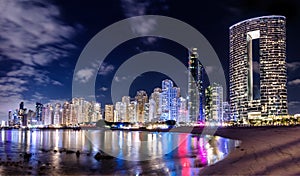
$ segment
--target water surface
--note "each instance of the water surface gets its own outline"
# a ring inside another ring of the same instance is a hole
[[[0,175],[15,174],[48,174],[52,175],[63,174],[81,175],[85,174],[110,175],[137,175],[141,174],[168,175],[191,175],[198,174],[201,168],[214,163],[226,157],[229,152],[239,145],[239,141],[232,140],[220,137],[206,136],[197,136],[185,133],[166,133],[129,131],[91,130],[83,130],[79,131],[67,130],[35,130],[31,131],[17,130],[2,130],[0,136]],[[100,150],[104,151],[109,154],[116,158],[97,161],[93,156]],[[78,151],[82,154],[78,157],[73,153],[69,154],[65,151]],[[25,152],[34,154],[28,159],[24,159]]]

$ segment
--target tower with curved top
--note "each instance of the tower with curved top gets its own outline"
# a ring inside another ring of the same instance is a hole
[[[286,18],[283,16],[273,16],[264,16],[250,19],[234,24],[229,28],[230,36],[230,97],[231,115],[239,120],[248,120],[253,117],[259,117],[263,119],[273,119],[279,116],[287,115],[288,111],[287,104],[287,89],[286,85],[287,79],[286,56]],[[259,96],[254,96],[253,73],[255,69],[259,74]],[[253,43],[256,40],[259,49],[257,56],[253,55]],[[254,57],[258,57],[258,65],[253,63]]]

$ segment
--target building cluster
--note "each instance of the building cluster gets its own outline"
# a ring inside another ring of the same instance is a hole
[[[8,122],[9,126],[19,125],[24,126],[29,126],[27,125],[36,126],[42,125],[45,126],[74,126],[80,124],[87,123],[96,122],[102,118],[101,107],[101,103],[91,102],[87,101],[82,98],[74,98],[69,102],[67,101],[62,104],[60,103],[52,104],[48,103],[44,105],[37,102],[35,107],[35,111],[31,110],[30,109],[27,113],[27,109],[23,107],[25,103],[21,102],[19,108],[14,111],[9,111],[8,116]]]
[[[243,123],[248,123],[252,121],[271,121],[288,116],[287,99],[287,95],[286,40],[285,17],[281,16],[265,16],[246,20],[238,23],[229,28],[230,36],[229,66],[230,66],[229,78],[230,102],[224,101],[223,88],[219,83],[213,83],[205,89],[203,85],[204,77],[204,68],[199,59],[197,48],[192,48],[188,50],[189,55],[188,62],[189,73],[188,78],[188,93],[187,97],[182,97],[180,93],[180,88],[174,86],[172,81],[167,79],[162,81],[161,88],[155,88],[149,97],[145,91],[141,90],[137,92],[135,97],[124,96],[121,100],[113,105],[105,105],[103,115],[100,103],[86,101],[81,98],[73,98],[71,102],[66,102],[63,104],[44,104],[36,103],[36,111],[27,111],[24,107],[24,103],[21,103],[19,109],[9,112],[9,123],[14,124],[18,123],[23,125],[32,124],[57,125],[70,125],[79,124],[87,122],[96,122],[101,119],[112,122],[122,122],[141,123],[174,120],[179,123],[209,123],[235,121]],[[259,60],[259,73],[259,81],[258,85],[254,85],[254,60]],[[258,41],[259,49],[257,57],[254,53],[253,46],[254,41]]]

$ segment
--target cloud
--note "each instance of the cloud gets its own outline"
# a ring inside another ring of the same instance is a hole
[[[162,12],[163,11],[169,8],[168,7],[165,0],[142,1],[129,0],[121,0],[121,5],[123,9],[124,14],[126,17],[130,17],[146,15],[153,12],[157,11],[159,8]],[[135,20],[131,22],[131,28],[132,32],[138,35],[146,35],[155,30],[157,23],[156,19],[152,18],[153,19],[140,18]],[[143,40],[142,41],[146,44],[150,44],[154,43],[157,39],[158,38],[151,37],[147,37]]]
[[[300,79],[296,79],[291,81],[290,82],[289,80],[288,85],[293,86],[299,85],[300,83]]]
[[[259,62],[255,61],[253,63],[252,61],[253,71],[255,73],[260,74],[260,67]]]
[[[214,66],[205,66],[204,68],[206,73],[208,74],[212,74],[214,72],[215,68]]]
[[[90,66],[83,69],[81,69],[75,73],[75,80],[80,82],[81,83],[85,83],[89,81],[95,73],[96,75],[97,73],[98,67],[99,69],[98,74],[98,75],[102,75],[102,76],[106,75],[110,73],[115,69],[113,65],[110,65],[104,62],[103,62],[100,67],[100,69],[98,63],[91,63],[91,65]]]
[[[294,114],[298,113],[299,115],[300,111],[300,107],[299,109],[300,105],[300,101],[292,101],[288,102],[289,115],[290,114]]]
[[[27,101],[24,97],[33,86],[36,90],[38,86],[62,86],[63,84],[57,80],[50,78],[49,73],[43,69],[55,60],[62,59],[70,55],[71,51],[77,47],[71,42],[73,36],[82,28],[80,24],[70,25],[64,22],[60,17],[60,12],[58,7],[46,1],[28,0],[18,1],[2,0],[0,3],[0,62],[1,67],[7,67],[1,76],[0,81],[0,118],[7,117],[7,110],[13,108],[17,108],[21,100],[26,104],[34,106],[34,99],[38,99],[41,95],[30,92],[32,99]],[[15,64],[9,68],[7,62]]]
[[[287,67],[289,71],[295,71],[300,68],[300,62],[290,62],[292,63],[287,63]]]
[[[103,88],[102,86],[99,90],[104,92],[108,90],[108,88],[103,86]]]
[[[64,85],[60,82],[55,80],[52,80],[52,84],[55,85],[62,86]]]
[[[99,75],[106,75],[110,73],[115,69],[113,65],[108,65],[107,63],[103,62],[100,67],[99,71],[98,72]]]
[[[118,77],[120,76],[115,76],[114,79],[114,81],[119,82],[122,80]]]
[[[72,37],[79,25],[74,27],[63,23],[59,18],[60,14],[58,7],[45,1],[35,1],[31,0],[25,1],[18,1],[2,0],[0,3],[0,32],[1,46],[0,44],[1,55],[9,59],[16,60],[28,65],[37,65],[44,66],[53,61],[59,59],[68,55],[70,49],[75,48],[67,39]]]
[[[115,82],[119,82],[123,80],[127,80],[129,78],[125,76],[119,77],[121,76],[115,76],[114,79]],[[143,75],[138,75],[141,76]]]
[[[91,68],[85,68],[87,69],[82,69],[77,72],[75,76],[75,80],[81,82],[81,83],[85,83],[89,81],[92,76],[94,75],[95,71],[95,69]]]
[[[35,84],[40,85],[44,85],[46,86],[50,84],[53,85],[57,85],[62,86],[62,83],[59,82],[55,80],[53,80],[48,76],[48,72],[42,70],[38,70],[32,66],[24,65],[19,67],[17,66],[12,70],[6,73],[7,78],[12,79],[18,79],[18,81],[22,81],[27,83],[29,79],[34,81]]]

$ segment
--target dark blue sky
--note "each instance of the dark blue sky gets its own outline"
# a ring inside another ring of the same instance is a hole
[[[148,1],[118,0],[102,1],[96,0],[82,1],[78,0],[36,1],[31,0],[25,1],[19,1],[1,0],[0,6],[0,118],[6,119],[8,110],[17,108],[20,101],[24,101],[27,108],[33,108],[35,101],[44,103],[51,102],[61,102],[72,98],[72,82],[75,65],[83,48],[93,36],[109,25],[132,16],[143,15],[163,15],[178,19],[194,27],[208,39],[219,57],[227,79],[228,77],[229,39],[228,32],[229,26],[243,20],[254,17],[266,15],[284,15],[287,19],[287,55],[288,77],[288,96],[290,113],[300,113],[300,95],[298,91],[300,87],[300,55],[298,47],[300,24],[300,2],[293,0],[288,1],[280,0],[267,0],[262,2],[257,0],[248,0],[244,1],[236,0],[205,1],[191,0],[182,1],[176,0],[154,0]],[[141,38],[128,41],[115,48],[105,60],[98,73],[94,73],[88,70],[82,73],[78,79],[86,80],[90,78],[91,74],[98,74],[97,78],[95,92],[98,101],[103,104],[111,102],[110,95],[110,86],[115,73],[119,66],[129,58],[139,53],[147,51],[159,51],[168,53],[179,59],[182,63],[187,64],[187,53],[185,48],[174,42],[165,39]],[[144,89],[149,93],[156,87],[160,87],[160,82],[168,76],[154,72],[143,74],[134,81],[129,91],[132,97],[138,89]],[[147,30],[147,26],[140,26],[140,30]],[[211,68],[205,71],[215,71]]]

